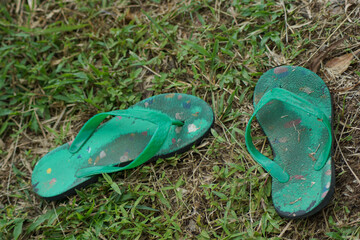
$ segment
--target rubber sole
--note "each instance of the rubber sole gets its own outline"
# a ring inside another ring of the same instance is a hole
[[[331,177],[330,184],[328,192],[324,198],[322,200],[315,208],[310,211],[300,215],[293,216],[294,213],[286,212],[284,212],[279,209],[278,209],[275,204],[274,207],[276,211],[281,217],[289,219],[302,219],[311,216],[315,214],[325,207],[330,201],[332,198],[335,191],[335,181],[336,183],[335,169],[333,156],[334,150],[333,152],[334,144],[333,146],[334,141],[332,142],[331,161]],[[334,113],[333,108],[334,110],[334,104],[333,95],[332,95],[329,90],[330,95],[331,107],[331,123],[332,135],[332,137],[334,133],[333,131]],[[271,141],[269,141],[271,148],[274,149],[272,145]],[[276,154],[273,150],[274,157],[275,159],[276,155]],[[260,125],[261,129],[265,132],[262,126]],[[328,88],[325,82],[324,81],[324,85]],[[278,66],[274,68],[281,67],[282,66]],[[272,198],[274,196],[273,192],[272,194]]]
[[[334,155],[334,140],[332,141],[331,162],[331,172],[332,176],[331,183],[329,188],[329,192],[319,205],[312,210],[310,211],[306,214],[299,216],[294,217],[290,215],[286,214],[275,207],[276,212],[282,217],[290,219],[301,219],[309,217],[317,213],[321,210],[328,205],[334,194],[335,190],[335,184],[336,180],[335,171],[335,165],[333,157]],[[334,139],[333,125],[334,123],[334,111],[332,111],[331,120],[331,125],[333,137],[332,139]],[[330,95],[332,110],[334,109],[334,101],[333,96],[330,92]]]
[[[88,186],[93,183],[96,183],[101,175],[95,175],[84,182],[70,189],[63,193],[53,197],[41,197],[41,198],[46,200],[47,201],[59,201],[76,194],[76,191]],[[181,154],[189,150],[195,145],[195,146],[199,145],[201,141],[209,135],[210,131],[214,124],[215,120],[215,115],[214,117],[210,127],[201,138],[198,139],[194,142],[185,146],[185,147],[175,152],[167,154],[156,156],[150,159],[145,163],[147,164],[152,163],[156,161],[160,158],[166,158],[174,156],[177,154]],[[129,164],[131,162],[125,162],[127,163],[122,163],[116,166],[120,167],[123,167]]]

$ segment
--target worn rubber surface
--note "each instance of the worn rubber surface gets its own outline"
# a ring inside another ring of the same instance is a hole
[[[88,168],[92,166],[107,166],[117,164],[120,166],[125,166],[134,160],[146,147],[158,126],[156,124],[136,118],[116,116],[111,119],[100,126],[97,129],[85,143],[80,150],[73,154],[69,150],[71,143],[67,143],[55,149],[44,156],[36,165],[32,177],[32,185],[35,192],[40,196],[48,200],[57,200],[74,193],[74,190],[96,181],[98,175],[80,178],[76,177],[76,173],[79,169]],[[167,157],[187,150],[194,144],[198,143],[209,132],[214,120],[214,115],[212,110],[208,104],[201,99],[190,95],[173,93],[175,94],[164,94],[155,96],[142,101],[132,107],[137,109],[141,108],[154,110],[168,115],[173,118],[184,122],[183,127],[171,126],[165,141],[158,152],[149,161],[162,157]]]
[[[272,197],[275,208],[279,215],[289,218],[298,218],[310,216],[324,207],[329,201],[334,191],[335,176],[333,162],[331,155],[322,169],[318,171],[314,169],[315,163],[322,151],[325,151],[324,147],[330,136],[327,130],[319,119],[290,105],[280,101],[272,101],[265,106],[257,113],[256,118],[269,140],[275,157],[274,160],[291,176],[288,182],[282,183],[272,177]],[[324,82],[319,76],[307,69],[300,67],[282,66],[270,70],[261,76],[256,86],[254,94],[254,104],[255,108],[262,97],[265,93],[273,89],[278,88],[284,89],[308,101],[322,111],[331,123],[332,121],[332,102],[329,90]]]

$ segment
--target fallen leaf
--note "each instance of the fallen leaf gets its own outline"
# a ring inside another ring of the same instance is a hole
[[[59,59],[55,60],[52,60],[50,64],[51,66],[55,66],[60,64],[61,63],[63,59]]]
[[[349,66],[350,66],[351,62],[354,57],[354,55],[358,54],[360,51],[360,49],[359,49],[352,53],[345,54],[339,57],[336,57],[330,60],[325,64],[325,68],[330,72],[333,74],[337,75],[341,74],[345,71],[346,71]]]
[[[5,147],[5,145],[2,139],[0,139],[0,149],[4,149]]]
[[[323,51],[319,53],[316,57],[313,58],[309,65],[309,69],[315,73],[317,72],[323,59],[325,59],[329,52],[336,48],[339,44],[344,42],[347,38],[348,37],[345,37],[333,43]]]

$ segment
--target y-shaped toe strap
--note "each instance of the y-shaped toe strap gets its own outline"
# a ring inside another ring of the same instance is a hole
[[[165,114],[158,111],[138,107],[125,110],[120,110],[97,114],[88,121],[83,127],[71,145],[69,151],[72,153],[76,153],[84,144],[105,118],[110,115],[115,116],[130,117],[147,121],[155,124],[158,126],[154,134],[145,148],[132,162],[124,167],[116,167],[119,163],[107,166],[93,166],[77,170],[76,177],[81,178],[103,173],[109,173],[134,168],[144,163],[153,157],[160,150],[168,135],[171,125],[181,126],[185,123],[172,118]]]
[[[252,141],[251,132],[251,123],[253,119],[261,108],[271,101],[275,100],[280,101],[293,106],[300,110],[305,112],[318,118],[326,128],[328,131],[328,140],[324,148],[316,162],[314,168],[316,171],[321,170],[326,163],[329,157],[331,150],[332,139],[331,126],[329,120],[325,114],[317,107],[312,104],[306,100],[293,93],[281,88],[275,88],[267,92],[266,92],[257,105],[254,112],[249,121],[246,128],[245,139],[246,144],[249,152],[254,159],[274,178],[283,183],[289,181],[289,174],[279,165],[274,161],[268,158],[259,152],[254,145]]]

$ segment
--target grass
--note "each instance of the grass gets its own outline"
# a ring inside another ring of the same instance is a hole
[[[349,69],[340,76],[329,75],[323,67],[318,73],[328,84],[334,97],[336,147],[335,151],[337,184],[334,199],[323,211],[308,219],[290,221],[279,217],[276,213],[271,201],[271,182],[267,173],[250,158],[244,143],[244,130],[252,110],[252,94],[259,76],[268,69],[283,64],[309,66],[314,54],[346,34],[349,38],[326,59],[359,49],[360,39],[357,35],[359,27],[359,7],[355,2],[346,9],[344,3],[332,3],[308,1],[255,1],[245,0],[223,1],[109,1],[105,0],[67,1],[3,1],[0,7],[0,179],[0,239],[12,239],[218,239],[270,238],[277,239],[352,239],[360,237],[359,218],[360,190],[356,178],[360,169],[358,147],[360,143],[359,100],[359,59],[355,58]],[[124,109],[147,97],[166,92],[178,92],[196,95],[210,103],[216,114],[216,123],[209,136],[199,146],[184,154],[116,174],[101,176],[98,181],[62,202],[49,203],[36,197],[31,188],[31,173],[36,162],[50,150],[74,138],[84,123],[94,114],[115,109]],[[257,146],[267,155],[271,155],[271,149],[257,126]]]

